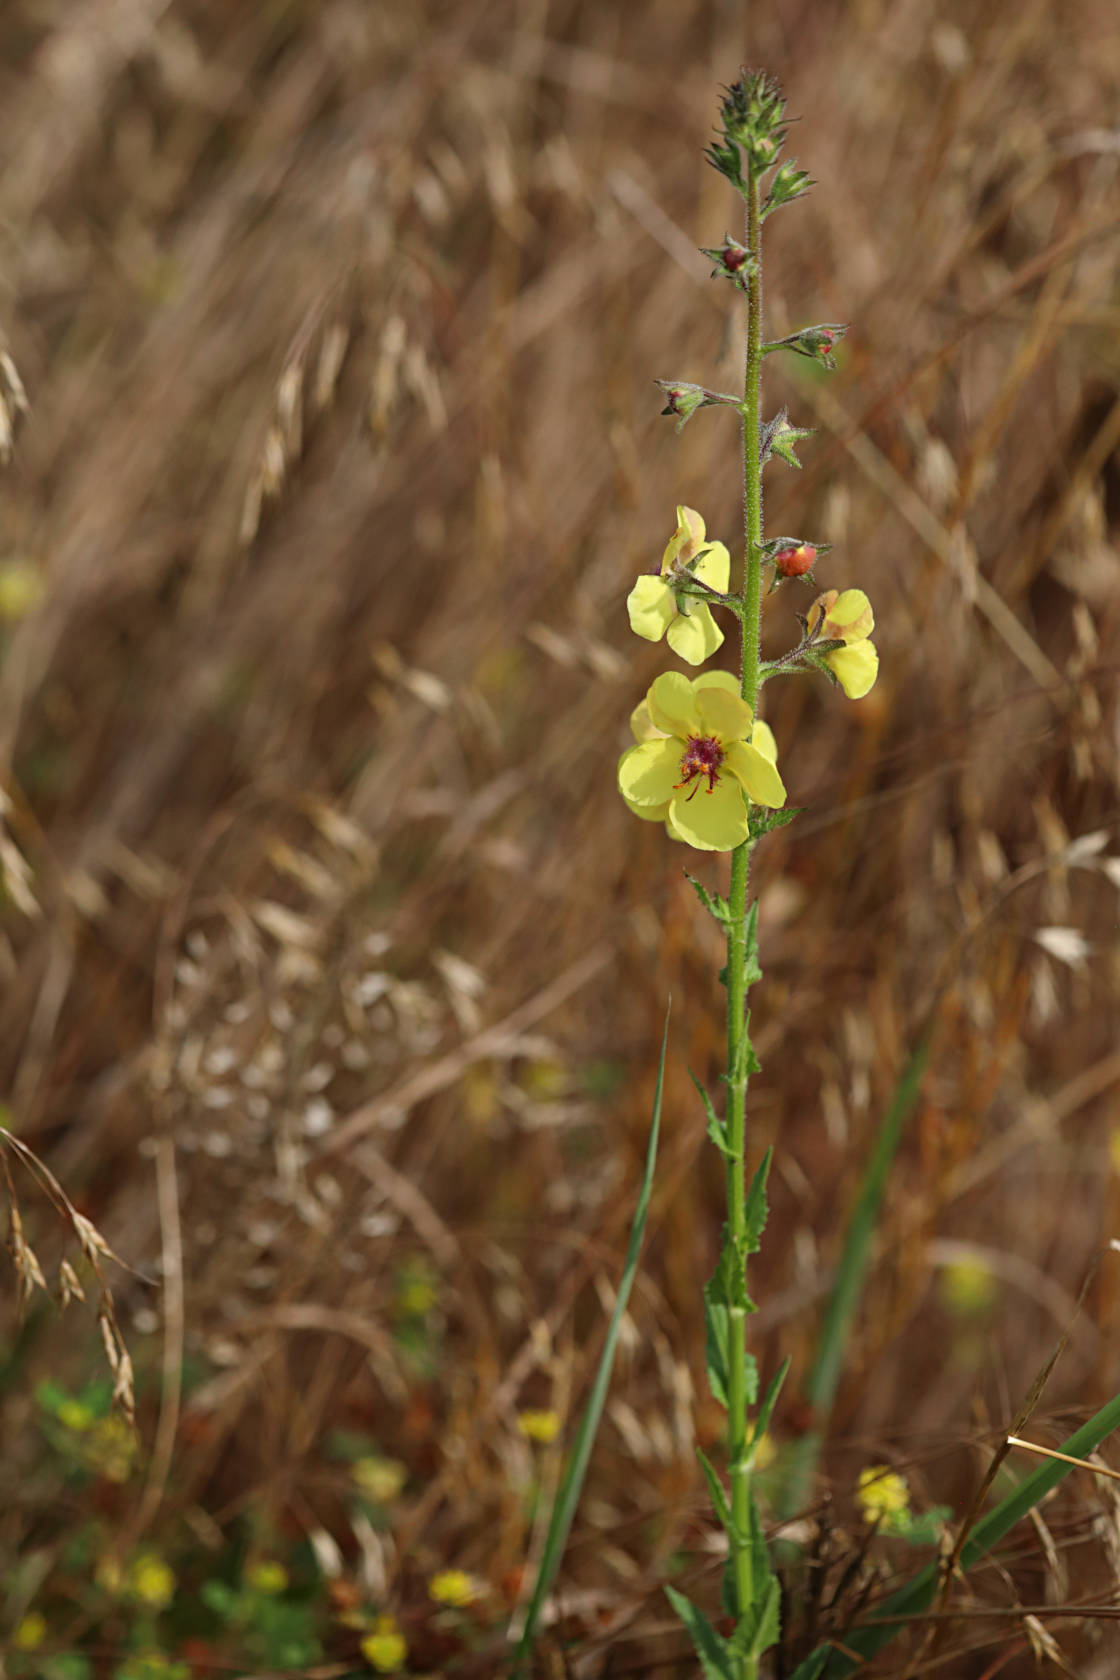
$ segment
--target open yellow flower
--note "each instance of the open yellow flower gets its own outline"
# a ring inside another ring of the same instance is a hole
[[[698,665],[718,649],[724,638],[704,601],[677,594],[672,580],[696,579],[721,593],[728,592],[731,560],[726,546],[718,542],[707,544],[705,522],[693,508],[677,506],[678,526],[663,555],[660,574],[639,576],[626,602],[632,630],[645,639],[658,642],[665,635],[672,650],[689,664]],[[704,547],[706,551],[693,567],[688,564]]]
[[[883,1465],[875,1464],[860,1471],[856,1493],[856,1501],[865,1520],[888,1529],[896,1525],[909,1514],[909,1491],[904,1477]]]
[[[854,699],[864,697],[874,685],[878,672],[878,654],[869,638],[874,627],[874,616],[866,594],[856,588],[841,593],[830,589],[813,603],[807,616],[810,634],[819,628],[821,640],[843,640],[844,646],[823,654],[823,658],[835,674],[847,696]]]
[[[644,820],[664,821],[671,836],[702,850],[730,851],[748,838],[748,801],[776,809],[785,803],[786,793],[776,766],[776,746],[768,726],[754,722],[751,710],[741,698],[735,678],[724,672],[705,673],[693,680],[672,671],[657,678],[630,720],[637,744],[621,756],[618,772],[618,787],[629,809]]]

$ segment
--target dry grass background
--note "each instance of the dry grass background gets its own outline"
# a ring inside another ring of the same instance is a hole
[[[137,1366],[145,1468],[131,1484],[87,1493],[129,1542],[154,1541],[190,1568],[250,1513],[264,1534],[333,1536],[345,1571],[397,1610],[429,1669],[452,1661],[425,1626],[423,1576],[454,1563],[490,1584],[479,1621],[501,1627],[528,1544],[520,1407],[578,1408],[626,1240],[666,996],[674,997],[664,1151],[646,1265],[564,1580],[584,1673],[689,1672],[654,1585],[679,1548],[705,1549],[694,1440],[713,1441],[697,1303],[718,1242],[720,1187],[685,1066],[714,1078],[720,1049],[718,949],[662,834],[629,818],[612,787],[629,711],[665,656],[629,638],[622,604],[635,572],[656,563],[681,499],[730,539],[739,519],[735,441],[716,412],[677,436],[659,415],[655,375],[734,386],[741,342],[733,298],[694,248],[736,228],[729,192],[701,160],[721,83],[745,60],[777,73],[801,122],[790,146],[820,186],[767,230],[770,335],[819,319],[852,321],[842,371],[827,382],[770,363],[766,401],[819,428],[799,476],[770,469],[767,526],[834,541],[822,583],[865,587],[876,605],[883,675],[866,703],[776,682],[766,697],[798,823],[765,843],[754,1141],[777,1143],[773,1215],[755,1275],[761,1362],[795,1357],[779,1440],[803,1424],[796,1401],[839,1234],[877,1123],[924,1021],[936,1021],[932,1066],[899,1163],[824,1466],[842,1529],[856,1472],[870,1459],[905,1465],[922,1495],[960,1504],[1058,1332],[1120,1206],[1110,1142],[1117,1118],[1117,848],[1120,442],[1118,23],[1107,3],[786,0],[762,11],[705,0],[231,4],[229,0],[9,0],[0,17],[0,332],[32,405],[0,483],[0,564],[41,601],[2,628],[0,688],[9,878],[24,858],[35,903],[13,889],[3,913],[2,1074],[12,1121],[150,1286],[121,1273],[117,1305]],[[44,1373],[80,1387],[99,1357],[91,1320],[34,1314],[21,1332],[13,1303],[6,1333],[0,1550],[50,1571],[80,1511],[45,1471],[30,1393]],[[1117,1521],[1106,1495],[1076,1479],[1024,1545],[1022,1571],[982,1582],[987,1604],[1112,1593]],[[1106,1257],[1034,1427],[1049,1442],[1115,1389],[1120,1273]],[[389,1533],[354,1532],[329,1434],[359,1430],[410,1471]],[[1015,1616],[955,1624],[938,1673],[1031,1672]],[[949,1310],[938,1280],[961,1257],[983,1260],[998,1294],[982,1321]],[[1115,1673],[1109,1623],[1052,1622],[1076,1675]],[[399,1334],[414,1290],[430,1294],[426,1374]],[[773,597],[765,634],[777,650],[793,633],[792,587]],[[23,1208],[46,1264],[56,1237],[28,1194]],[[496,1642],[446,1672],[499,1672]],[[1085,936],[1081,950],[1038,942],[1054,926]],[[58,1637],[90,1631],[76,1597]]]

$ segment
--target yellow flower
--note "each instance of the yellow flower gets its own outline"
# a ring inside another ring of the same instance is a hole
[[[14,622],[28,615],[39,605],[46,592],[45,578],[40,568],[31,559],[19,557],[7,561],[0,566],[0,621]]]
[[[74,1399],[67,1399],[58,1405],[56,1414],[59,1421],[68,1429],[77,1433],[83,1433],[91,1429],[97,1420],[94,1413],[84,1402]]]
[[[765,724],[754,724],[751,710],[741,698],[736,680],[725,672],[711,672],[691,680],[678,673],[666,673],[656,679],[630,721],[638,743],[621,756],[618,772],[618,787],[631,812],[646,820],[664,820],[671,836],[702,850],[729,851],[748,838],[748,801],[774,808],[784,805],[786,793],[777,770],[774,738]]]
[[[245,1580],[247,1585],[260,1594],[270,1596],[281,1594],[286,1590],[289,1580],[287,1569],[279,1561],[263,1559],[251,1565],[245,1572]]]
[[[758,1471],[765,1471],[773,1466],[777,1459],[777,1449],[771,1437],[767,1432],[757,1443],[754,1450],[754,1468]]]
[[[469,1605],[479,1596],[478,1584],[468,1573],[458,1569],[451,1569],[438,1572],[428,1583],[429,1596],[433,1602],[458,1607]]]
[[[672,650],[689,664],[698,665],[718,649],[724,639],[705,602],[689,595],[678,595],[674,584],[693,578],[724,594],[728,591],[730,574],[730,555],[723,543],[706,543],[705,522],[693,508],[677,506],[678,526],[663,555],[659,576],[641,575],[626,600],[631,629],[646,640],[657,641],[665,635]],[[699,560],[695,558],[702,549],[706,549]]]
[[[884,1465],[874,1465],[861,1470],[856,1495],[856,1499],[866,1521],[889,1529],[909,1514],[909,1491],[904,1478]]]
[[[95,1421],[91,1427],[85,1450],[84,1457],[89,1466],[110,1481],[122,1484],[130,1479],[139,1449],[137,1437],[127,1421],[117,1413],[112,1413]]]
[[[382,1615],[377,1618],[370,1633],[361,1642],[360,1649],[367,1662],[379,1673],[395,1673],[401,1669],[407,1657],[407,1643],[394,1617],[390,1615]]]
[[[855,699],[865,696],[875,684],[878,672],[878,656],[870,637],[874,627],[874,616],[867,596],[857,588],[839,593],[834,590],[827,591],[814,602],[807,616],[810,635],[819,629],[820,639],[826,641],[842,641],[845,645],[824,654],[824,659],[836,676],[848,697]]]
[[[517,1424],[518,1430],[526,1439],[541,1444],[549,1444],[555,1440],[560,1430],[561,1422],[558,1414],[551,1410],[525,1410],[518,1415]]]
[[[24,1615],[16,1626],[12,1636],[14,1649],[23,1652],[31,1652],[41,1645],[47,1633],[47,1625],[45,1617],[38,1612],[32,1611]]]
[[[377,1503],[387,1503],[400,1493],[407,1479],[407,1467],[397,1460],[369,1455],[358,1460],[351,1466],[351,1474],[361,1491]]]
[[[988,1265],[981,1258],[962,1258],[947,1265],[942,1272],[940,1290],[942,1300],[949,1311],[962,1318],[981,1318],[992,1308],[998,1295],[998,1285]]]
[[[155,1553],[147,1552],[138,1555],[131,1564],[128,1576],[128,1587],[131,1595],[152,1609],[161,1610],[171,1603],[175,1592],[175,1576],[169,1565]]]

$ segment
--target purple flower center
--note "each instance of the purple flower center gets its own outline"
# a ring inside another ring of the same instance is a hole
[[[697,784],[689,795],[689,800],[693,797],[699,785],[698,778],[706,777],[708,781],[708,791],[712,792],[719,778],[719,771],[725,756],[721,743],[714,737],[694,737],[688,738],[681,762],[682,781],[676,786],[682,788],[696,779]]]

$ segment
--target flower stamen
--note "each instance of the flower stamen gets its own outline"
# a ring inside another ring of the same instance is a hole
[[[687,739],[685,752],[681,760],[682,781],[675,786],[681,789],[696,778],[708,777],[708,792],[713,792],[719,777],[719,771],[724,759],[724,750],[719,740],[715,736],[703,737],[692,736]],[[690,801],[698,789],[698,784],[687,797]]]

